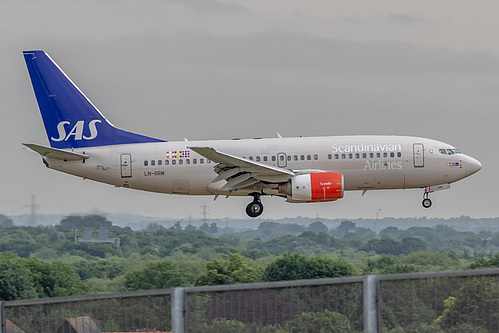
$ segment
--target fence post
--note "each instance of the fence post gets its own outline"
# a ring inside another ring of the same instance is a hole
[[[363,293],[364,316],[364,332],[369,333],[378,333],[380,328],[379,321],[380,317],[378,311],[379,280],[378,276],[373,275],[369,275],[364,277],[363,287],[364,295]]]
[[[173,288],[171,305],[172,309],[171,308],[172,324],[172,333],[185,333],[186,331],[185,313],[186,297],[186,290],[182,286],[178,288]]]
[[[0,301],[0,333],[6,333],[6,321],[4,307],[4,302]]]

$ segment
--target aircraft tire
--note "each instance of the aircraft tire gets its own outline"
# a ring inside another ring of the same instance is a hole
[[[432,202],[429,198],[425,198],[422,202],[423,207],[426,208],[430,208],[432,206]]]
[[[252,201],[254,202],[249,203],[246,208],[246,212],[248,216],[254,218],[260,216],[263,212],[263,206],[261,202],[257,201]]]

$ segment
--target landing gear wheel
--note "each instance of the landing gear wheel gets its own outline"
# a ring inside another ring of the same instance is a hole
[[[432,204],[432,202],[429,198],[425,198],[424,200],[423,198],[422,204],[424,208],[430,208]]]
[[[250,203],[249,203],[246,208],[246,212],[248,216],[254,218],[260,216],[263,212],[263,206],[261,202],[259,201],[254,201]]]

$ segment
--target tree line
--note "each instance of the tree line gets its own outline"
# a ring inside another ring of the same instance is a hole
[[[9,300],[167,288],[173,287],[229,284],[366,275],[490,268],[499,267],[499,233],[484,231],[478,233],[457,231],[446,225],[430,227],[413,227],[403,230],[392,226],[375,233],[371,229],[359,227],[353,222],[345,221],[335,228],[329,228],[318,220],[307,226],[272,222],[261,222],[257,229],[237,233],[212,223],[206,223],[198,227],[176,223],[168,228],[155,223],[148,224],[140,231],[116,226],[103,215],[82,215],[66,216],[53,227],[17,227],[7,217],[0,215],[0,300]],[[480,322],[484,313],[495,318],[498,307],[497,281],[485,279],[472,279],[459,282],[446,280],[432,282],[432,290],[425,285],[419,287],[390,285],[385,286],[382,313],[384,331],[393,333],[402,332],[497,332],[497,321]],[[352,314],[358,312],[357,308],[336,312],[326,307],[318,312],[305,312],[278,324],[269,324],[259,331],[272,332],[315,332],[317,327],[328,327],[331,331],[346,332],[361,331],[362,321]],[[236,320],[223,320],[214,318],[213,320],[199,322],[198,330],[209,332],[223,331],[254,332],[254,324]],[[120,237],[120,245],[103,243],[77,243],[74,236],[87,228],[97,229],[102,225],[108,226],[110,237]],[[199,310],[206,316],[210,307],[201,306]]]
[[[483,232],[477,233],[457,231],[448,226],[416,227],[401,230],[396,227],[388,227],[375,234],[371,229],[358,227],[352,221],[344,221],[337,228],[331,229],[319,221],[306,226],[263,222],[254,230],[237,233],[231,232],[212,223],[195,227],[191,225],[183,226],[178,222],[169,228],[153,223],[149,224],[141,231],[116,226],[103,215],[67,215],[53,227],[16,227],[7,217],[0,215],[0,266],[1,299],[6,300],[27,298],[61,296],[88,293],[101,293],[185,286],[227,284],[346,276],[468,269],[499,267],[499,233]],[[74,235],[86,228],[96,229],[102,225],[108,226],[110,235],[121,238],[120,246],[102,243],[76,243]]]

